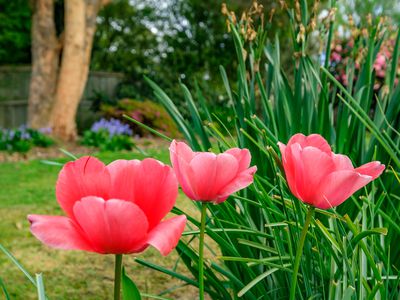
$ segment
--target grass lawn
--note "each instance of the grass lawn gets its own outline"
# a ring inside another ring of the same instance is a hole
[[[0,229],[0,243],[10,251],[31,274],[43,272],[46,291],[49,299],[112,299],[114,257],[110,255],[101,255],[76,251],[64,251],[52,249],[43,245],[29,233],[29,224],[26,218],[27,214],[41,214],[64,215],[55,200],[55,185],[60,166],[45,164],[37,159],[23,162],[7,163],[0,163]],[[124,261],[127,273],[137,284],[142,293],[157,294],[172,287],[184,284],[160,273],[143,267],[134,262],[134,256],[124,256]],[[3,281],[12,299],[37,299],[35,288],[22,273],[4,254],[0,251],[0,277]],[[146,252],[137,256],[172,268],[178,257],[176,253],[171,253],[167,258],[163,258],[155,249],[149,248]],[[144,159],[143,155],[136,152],[123,152],[119,153],[96,153],[95,156],[108,163],[116,159]],[[196,297],[196,289],[191,287],[185,287],[167,294],[164,296],[173,299],[190,299]],[[160,150],[147,150],[149,155],[167,163],[169,162],[169,155],[167,148]],[[184,210],[190,209],[195,210],[194,206],[180,194],[177,205]],[[69,158],[55,160],[64,164]],[[4,296],[0,293],[0,300]]]

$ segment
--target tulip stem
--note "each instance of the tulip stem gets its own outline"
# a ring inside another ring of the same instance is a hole
[[[294,300],[295,298],[297,281],[297,277],[301,259],[305,240],[308,230],[315,208],[311,205],[308,210],[303,228],[301,234],[299,242],[297,249],[296,254],[292,276],[292,279],[290,293],[290,300]]]
[[[204,240],[205,224],[206,220],[207,204],[206,202],[202,202],[201,215],[200,237],[199,250],[199,298],[200,300],[204,300]]]
[[[116,254],[115,257],[115,269],[114,288],[114,300],[119,300],[121,299],[121,295],[120,291],[121,287],[122,269],[122,254]]]

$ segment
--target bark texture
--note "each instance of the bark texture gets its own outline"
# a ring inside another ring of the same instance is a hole
[[[57,74],[59,59],[59,49],[54,20],[54,5],[53,0],[36,0],[32,2],[33,13],[32,20],[32,73],[30,85],[30,90],[28,104],[28,122],[31,127],[36,129],[49,126],[51,111],[53,104],[55,89],[57,81]]]
[[[76,113],[86,85],[89,70],[93,39],[96,28],[96,18],[100,8],[110,2],[109,0],[64,0],[64,25],[62,54],[59,60],[59,55],[61,47],[56,35],[54,23],[54,0],[34,0],[34,7],[35,11],[33,22],[35,23],[35,13],[40,12],[39,8],[43,8],[43,12],[36,15],[37,20],[32,29],[33,53],[33,64],[31,84],[31,92],[29,106],[29,124],[34,127],[43,127],[50,126],[53,131],[53,135],[61,140],[68,141],[76,139]],[[42,120],[40,124],[36,122],[37,119]]]

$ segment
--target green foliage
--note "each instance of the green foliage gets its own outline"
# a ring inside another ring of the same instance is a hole
[[[125,268],[123,268],[122,275],[122,286],[123,300],[141,300],[141,295],[137,287],[133,281],[126,275]]]
[[[94,91],[92,96],[88,99],[91,103],[90,110],[96,113],[100,111],[102,105],[112,105],[116,104],[117,101],[114,99],[103,93],[98,91]]]
[[[218,75],[219,65],[224,65],[229,73],[234,72],[236,66],[233,41],[228,33],[226,23],[221,13],[222,0],[192,0],[186,1],[176,0],[165,2],[161,7],[157,1],[139,1],[117,0],[108,5],[99,13],[98,26],[94,42],[94,47],[92,61],[92,68],[101,70],[118,71],[126,74],[126,79],[118,88],[117,92],[118,98],[133,98],[144,99],[151,97],[151,91],[144,81],[144,76],[153,78],[181,105],[183,114],[187,117],[189,109],[181,95],[179,87],[173,84],[178,79],[185,83],[189,88],[194,88],[198,85],[202,86],[202,93],[212,107],[221,111],[220,117],[228,119],[227,112],[231,113],[221,79]],[[283,39],[287,39],[289,34],[285,25],[286,14],[278,10],[273,20],[274,25],[270,31],[272,36],[279,30]],[[249,1],[232,1],[235,7],[245,7],[249,6]],[[275,11],[278,4],[264,1],[267,8]]]
[[[16,129],[6,129],[0,130],[0,151],[17,152],[23,153],[28,152],[31,148],[35,146],[40,147],[49,147],[54,143],[52,139],[41,131],[36,130],[29,128],[24,127],[26,126],[22,126]]]
[[[146,125],[163,133],[173,137],[179,136],[179,132],[171,117],[167,113],[165,109],[160,105],[149,100],[141,101],[130,99],[122,99],[114,105],[108,105],[106,104],[101,107],[101,112],[105,117],[118,119],[130,125],[134,133],[141,136],[149,135],[148,131],[144,130],[139,126],[130,122],[127,122],[123,115],[126,115],[141,122]]]
[[[90,130],[84,131],[81,143],[87,146],[97,147],[103,151],[111,151],[130,150],[133,148],[134,144],[131,137],[126,135],[112,135],[105,129],[101,129],[97,132]]]
[[[238,67],[235,85],[231,85],[226,71],[221,67],[221,75],[236,116],[234,133],[227,131],[212,114],[208,106],[183,85],[183,94],[190,111],[190,118],[185,117],[169,95],[153,81],[149,80],[155,96],[165,106],[191,147],[198,151],[208,150],[212,140],[216,141],[221,152],[232,147],[249,148],[252,154],[252,164],[258,166],[254,185],[219,205],[211,206],[207,221],[206,233],[211,241],[204,276],[206,291],[212,299],[283,299],[288,296],[296,251],[306,214],[306,206],[290,194],[279,163],[277,140],[286,143],[294,133],[321,133],[333,146],[333,150],[350,156],[355,166],[377,159],[393,168],[336,209],[324,210],[317,209],[306,238],[303,257],[300,262],[296,299],[322,298],[327,299],[397,299],[399,295],[400,250],[393,246],[400,237],[400,208],[398,204],[399,187],[396,177],[400,167],[400,134],[396,129],[400,121],[400,104],[397,100],[400,94],[400,86],[395,84],[399,53],[400,36],[399,31],[390,64],[390,72],[386,72],[385,86],[377,93],[372,92],[375,79],[373,65],[388,27],[374,24],[367,28],[369,34],[358,41],[366,53],[360,64],[360,74],[354,84],[344,88],[328,71],[328,59],[322,68],[318,59],[306,52],[312,35],[310,28],[318,12],[308,9],[307,1],[300,1],[297,7],[288,7],[293,40],[292,70],[282,65],[279,40],[261,42],[264,32],[263,28],[247,21],[230,22],[237,57]],[[177,214],[186,213],[192,230],[186,233],[190,238],[187,242],[180,242],[177,249],[183,262],[194,278],[198,277],[198,252],[192,242],[198,238],[199,221],[192,212],[176,209]],[[331,40],[335,27],[331,14],[319,26],[329,25],[318,30],[324,33],[325,57],[330,57]],[[197,285],[191,279],[175,271],[141,260],[136,260],[141,264],[181,279],[188,284]],[[248,43],[247,31],[240,30],[251,24],[258,35]],[[354,71],[354,61],[347,68],[349,77]]]
[[[30,63],[30,50],[31,42],[30,38],[31,18],[31,13],[28,0],[18,0],[12,1],[0,0],[0,64],[13,64]]]
[[[155,10],[145,6],[142,10],[133,5],[127,0],[117,0],[104,7],[99,14],[97,20],[98,25],[94,40],[91,68],[97,70],[102,70],[122,72],[127,75],[127,81],[119,88],[122,92],[118,91],[118,97],[136,97],[142,94],[143,84],[140,77],[152,70],[148,67],[155,64],[154,59],[158,55],[158,50],[156,36],[146,27],[145,22],[156,22]],[[126,86],[130,87],[129,94],[126,93]]]

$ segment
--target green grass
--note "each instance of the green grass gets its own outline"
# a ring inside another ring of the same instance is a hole
[[[56,204],[54,199],[55,193],[54,189],[58,173],[62,167],[59,166],[46,164],[39,160],[28,161],[13,163],[4,163],[0,164],[0,188],[3,192],[0,196],[0,208],[14,206],[27,205]],[[116,159],[142,159],[146,156],[137,152],[101,152],[93,154],[104,162],[108,163]],[[165,163],[169,163],[169,155],[166,148],[159,151],[155,150],[149,150],[147,154],[160,160]],[[64,163],[70,160],[69,158],[51,160],[60,163]]]
[[[36,273],[43,273],[47,296],[51,299],[109,299],[112,295],[114,257],[110,255],[104,255],[75,251],[63,251],[52,249],[42,244],[29,233],[29,223],[26,218],[27,214],[43,214],[64,215],[55,198],[55,185],[60,166],[45,164],[38,160],[29,161],[0,164],[0,239],[0,243],[9,250],[32,275]],[[125,256],[124,260],[127,273],[137,284],[141,292],[154,294],[177,285],[181,285],[180,282],[160,273],[136,264],[133,256]],[[4,282],[11,299],[36,299],[36,290],[23,274],[4,254],[0,251],[0,277]],[[174,253],[164,259],[156,250],[149,248],[145,253],[137,256],[172,268],[178,256]],[[106,152],[93,154],[107,164],[116,159],[143,159],[145,155],[134,152],[126,152],[110,153]],[[169,160],[168,148],[156,150],[148,150],[148,154],[168,164]],[[186,289],[183,297],[181,292],[170,293],[166,296],[176,299],[186,299],[186,296],[194,293],[195,289]],[[191,206],[191,202],[180,196],[178,200],[181,206]],[[63,163],[70,159],[66,158],[54,160]]]

